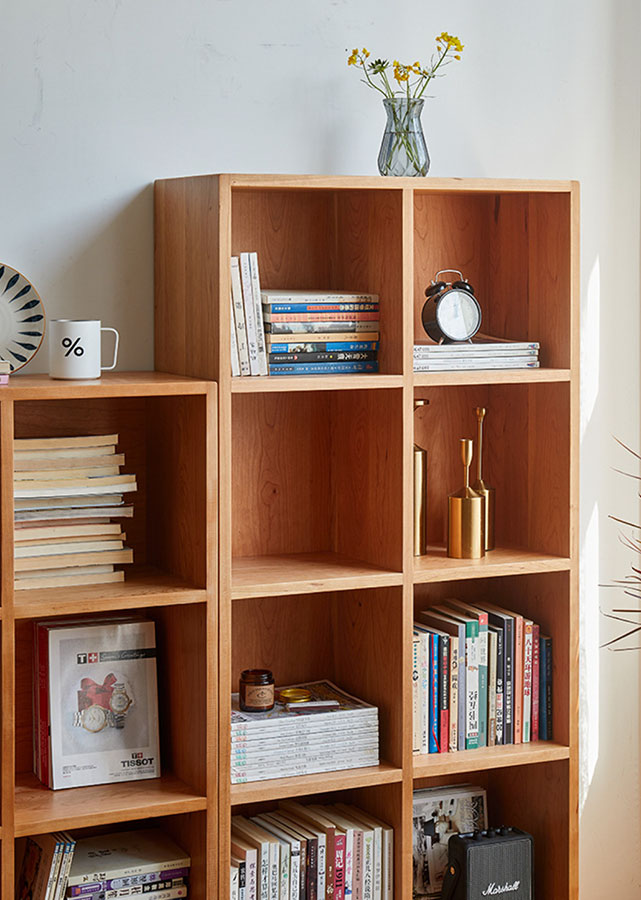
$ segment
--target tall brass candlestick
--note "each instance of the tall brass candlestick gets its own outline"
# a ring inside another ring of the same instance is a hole
[[[485,497],[485,550],[493,550],[495,546],[495,489],[487,485],[483,479],[482,474],[483,432],[483,424],[486,413],[486,409],[478,406],[475,411],[477,416],[477,478],[472,486],[474,490]]]
[[[485,556],[485,498],[470,487],[470,476],[469,471],[473,453],[473,441],[469,439],[460,439],[461,457],[465,470],[465,485],[461,490],[448,496],[448,557],[460,559],[479,558]]]
[[[413,453],[414,507],[414,556],[426,555],[427,551],[427,451],[414,442]],[[428,400],[414,400],[414,410],[429,404]]]

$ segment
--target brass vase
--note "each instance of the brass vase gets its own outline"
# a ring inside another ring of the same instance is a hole
[[[485,497],[485,550],[493,550],[495,546],[495,489],[486,484],[482,475],[483,433],[483,424],[487,409],[480,407],[476,407],[477,423],[477,478],[472,486],[474,490]]]
[[[448,544],[447,553],[448,557],[460,559],[471,559],[482,558],[485,554],[485,498],[470,486],[470,468],[473,452],[473,441],[469,439],[460,439],[461,457],[465,472],[465,484],[461,490],[449,495],[448,502]]]

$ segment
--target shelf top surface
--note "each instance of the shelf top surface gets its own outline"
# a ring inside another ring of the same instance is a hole
[[[184,180],[193,180],[199,178],[217,178],[233,189],[319,189],[334,190],[367,189],[392,190],[411,189],[416,192],[437,193],[449,192],[492,193],[510,192],[531,193],[568,193],[578,188],[578,182],[573,180],[494,179],[490,178],[423,178],[404,177],[324,175],[250,174],[235,173],[212,173],[202,175],[186,176]],[[179,179],[160,179],[159,183]]]
[[[105,373],[99,380],[54,380],[45,374],[17,374],[10,376],[9,384],[0,388],[0,399],[23,400],[86,398],[101,397],[125,397],[205,394],[214,382],[154,371]]]

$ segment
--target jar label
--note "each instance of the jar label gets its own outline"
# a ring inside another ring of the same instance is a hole
[[[274,701],[274,685],[263,685],[253,686],[247,685],[245,689],[245,705],[250,706],[261,707],[273,705]]]

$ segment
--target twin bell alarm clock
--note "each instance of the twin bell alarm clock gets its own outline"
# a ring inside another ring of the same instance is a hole
[[[474,289],[459,270],[447,269],[438,271],[425,293],[427,299],[422,310],[422,322],[427,335],[437,343],[446,343],[468,341],[479,331],[482,318],[481,308],[475,296]],[[441,280],[440,276],[448,273],[458,275],[458,280],[451,282]]]

